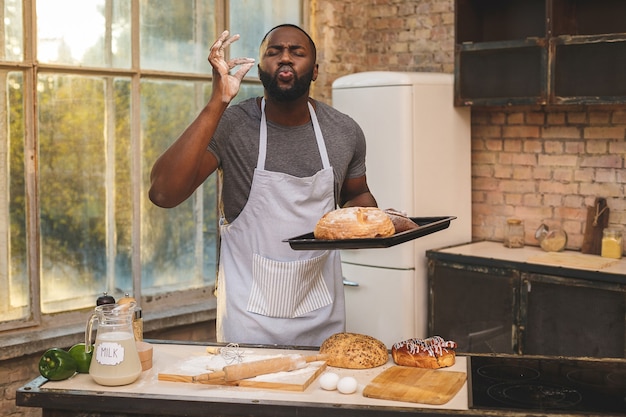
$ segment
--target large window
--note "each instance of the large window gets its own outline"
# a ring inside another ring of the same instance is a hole
[[[217,252],[217,177],[210,178],[191,198],[177,208],[167,210],[156,207],[148,199],[149,173],[154,161],[197,114],[211,94],[211,68],[207,61],[210,44],[225,27],[242,36],[230,51],[233,56],[257,57],[260,39],[270,27],[283,22],[301,24],[303,1],[274,0],[0,0],[0,92],[0,321],[0,331],[30,326],[61,322],[59,315],[91,308],[103,291],[121,298],[127,292],[157,308],[159,297],[179,293],[181,305],[194,297],[210,297],[216,274]],[[248,75],[237,100],[263,93],[254,68]]]

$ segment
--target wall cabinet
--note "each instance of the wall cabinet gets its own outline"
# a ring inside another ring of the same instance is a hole
[[[429,311],[429,334],[439,336],[458,342],[458,352],[477,353],[496,353],[583,357],[626,357],[626,284],[606,281],[601,274],[589,274],[589,279],[568,268],[546,268],[521,262],[501,261],[492,257],[484,258],[428,251]]]
[[[626,103],[626,78],[622,76],[626,71],[626,1],[616,0],[455,0],[455,105],[565,104]]]

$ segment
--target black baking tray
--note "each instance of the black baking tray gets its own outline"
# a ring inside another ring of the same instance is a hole
[[[457,218],[454,216],[441,216],[439,217],[410,217],[419,227],[414,229],[398,233],[388,237],[382,238],[347,239],[335,240],[325,240],[315,239],[312,232],[292,238],[283,240],[283,242],[288,242],[293,250],[350,249],[385,248],[390,247],[425,236],[448,228],[452,220]]]

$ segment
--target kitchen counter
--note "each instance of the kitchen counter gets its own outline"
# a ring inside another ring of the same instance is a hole
[[[530,272],[557,275],[561,275],[565,272],[569,277],[590,280],[626,284],[626,259],[605,258],[598,255],[586,254],[577,251],[547,252],[535,246],[525,246],[521,248],[506,248],[501,242],[481,241],[441,249],[428,251],[428,257],[435,259],[457,259],[462,256],[464,261],[470,264],[473,260],[481,264],[492,263],[496,266],[516,267],[522,265],[524,269]]]
[[[546,416],[543,412],[500,410],[470,409],[471,377],[467,380],[458,393],[445,405],[431,405],[367,398],[362,395],[364,387],[376,376],[394,364],[391,358],[385,365],[372,369],[354,370],[326,367],[326,371],[332,371],[344,376],[354,376],[358,382],[357,393],[347,395],[321,389],[318,376],[303,392],[219,385],[210,385],[179,382],[166,382],[158,380],[158,373],[178,372],[191,374],[207,372],[203,369],[192,369],[200,363],[196,360],[207,356],[205,344],[153,342],[154,350],[153,368],[142,373],[137,381],[127,386],[107,387],[95,384],[88,374],[78,374],[68,380],[55,382],[39,377],[19,389],[16,396],[17,405],[21,406],[42,408],[44,417],[71,416],[153,416],[157,415],[180,416],[319,416],[425,416],[508,416],[517,417]],[[246,348],[242,349],[245,355],[257,355],[316,354],[316,350],[304,349],[257,347]],[[471,373],[468,367],[472,357],[458,356],[455,366],[439,370],[443,372],[454,371]]]

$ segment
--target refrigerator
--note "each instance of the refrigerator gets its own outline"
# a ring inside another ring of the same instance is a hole
[[[342,250],[341,254],[346,303],[346,330],[376,337],[390,348],[393,343],[412,338],[428,338],[428,296],[426,250],[471,242],[471,166],[470,109],[453,106],[453,75],[441,73],[391,72],[362,72],[341,77],[334,81],[332,87],[332,106],[352,117],[363,129],[367,142],[366,172],[368,184],[381,209],[392,208],[414,217],[456,216],[448,228],[411,241],[387,248]]]

